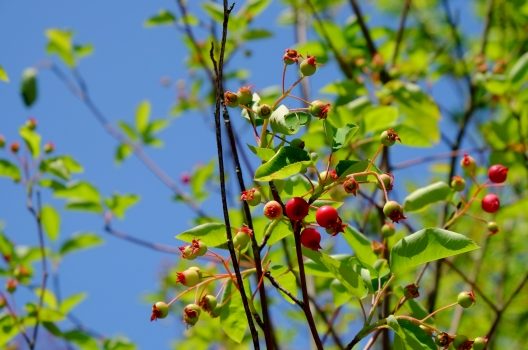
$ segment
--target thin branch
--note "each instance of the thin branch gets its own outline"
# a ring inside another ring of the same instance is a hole
[[[405,28],[405,25],[408,13],[410,9],[411,1],[412,0],[405,0],[404,6],[400,17],[399,25],[397,33],[395,42],[395,46],[392,57],[391,64],[394,67],[396,64],[399,53],[400,45],[402,41]]]
[[[264,274],[266,278],[268,278],[271,284],[291,299],[294,303],[298,305],[299,307],[304,308],[304,302],[298,299],[292,294],[278,283],[268,270],[265,274]]]
[[[111,235],[116,237],[133,243],[156,251],[165,253],[173,255],[177,255],[181,254],[180,249],[176,248],[166,245],[155,243],[150,242],[130,235],[124,232],[116,230],[112,227],[110,223],[106,223],[104,227],[104,231]]]

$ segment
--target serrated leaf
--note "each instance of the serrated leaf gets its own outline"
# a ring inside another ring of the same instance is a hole
[[[104,241],[100,236],[94,233],[84,232],[86,233],[77,233],[73,235],[62,244],[58,252],[63,256],[72,252],[80,250],[92,248],[99,245],[103,243]]]
[[[82,166],[74,159],[70,156],[64,155],[66,156],[59,156],[47,159],[42,161],[40,165],[40,170],[54,175],[64,180],[68,180],[71,178],[71,174],[76,173],[82,173],[84,170]]]
[[[76,182],[69,184],[63,189],[59,189],[54,192],[54,195],[59,198],[64,198],[67,202],[67,208],[89,211],[102,212],[101,199],[98,190],[92,185],[89,182]]]
[[[233,287],[233,283],[229,282],[226,289],[225,295],[231,296],[223,307],[220,316],[220,320],[221,326],[226,335],[236,343],[241,343],[248,327],[247,319],[241,297],[239,291]]]
[[[23,73],[21,82],[20,91],[23,101],[26,107],[29,107],[33,105],[37,98],[38,92],[37,79],[37,70],[33,68],[26,68]]]
[[[175,238],[187,242],[192,242],[193,239],[199,239],[208,246],[213,247],[219,246],[225,244],[227,241],[225,224],[216,222],[217,223],[207,223],[199,225],[193,228],[183,232],[175,236]]]
[[[41,210],[41,219],[44,231],[50,240],[54,241],[58,238],[60,231],[61,219],[59,214],[53,207],[48,205],[44,205]]]
[[[458,233],[438,228],[427,228],[416,232],[408,236],[403,238],[395,244],[391,250],[390,259],[390,264],[392,272],[401,272],[426,263],[448,257],[471,251],[480,248],[477,244],[465,236]]]
[[[0,159],[0,176],[12,178],[11,179],[16,182],[20,181],[21,177],[21,174],[19,168],[15,165],[9,161],[5,159]]]
[[[120,219],[123,219],[126,211],[132,206],[136,204],[139,200],[139,196],[134,194],[126,194],[122,195],[118,194],[115,194],[110,197],[105,199],[105,203],[111,212]]]
[[[31,129],[31,128],[24,125],[19,129],[19,134],[23,139],[33,158],[38,158],[40,155],[40,151],[41,137],[36,131]]]
[[[175,22],[176,18],[172,12],[165,9],[161,9],[156,15],[152,16],[145,21],[144,24],[145,27],[149,27],[165,25],[173,25]]]
[[[508,76],[513,86],[519,87],[524,84],[528,81],[528,51],[520,57],[511,69]]]
[[[135,125],[137,130],[140,134],[144,135],[144,134],[149,123],[149,119],[151,111],[151,106],[149,101],[145,100],[140,103],[136,109],[135,120]]]
[[[255,172],[255,181],[268,181],[286,178],[298,173],[311,163],[310,157],[306,151],[295,147],[286,146],[280,148],[278,152],[267,162],[258,167]]]
[[[284,105],[281,105],[273,111],[269,119],[269,121],[271,128],[274,132],[283,134],[288,135],[292,135],[298,132],[300,128],[300,126],[305,124],[309,121],[310,117],[309,113],[299,112],[290,112],[288,108]]]
[[[404,211],[416,211],[424,208],[431,204],[441,201],[447,200],[449,196],[452,192],[450,186],[444,182],[440,181],[418,189],[414,191],[405,198],[404,203]]]
[[[6,71],[5,70],[1,64],[0,67],[0,81],[9,82],[9,78]]]
[[[348,124],[344,126],[336,129],[335,130],[332,139],[332,151],[336,151],[340,149],[348,144],[348,140],[358,131],[359,127],[354,124]]]

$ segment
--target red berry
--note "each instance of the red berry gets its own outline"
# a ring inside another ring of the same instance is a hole
[[[339,218],[339,217],[338,213],[336,209],[328,205],[324,205],[317,209],[316,214],[316,220],[319,225],[325,228],[331,227],[335,225]]]
[[[20,146],[19,142],[15,141],[11,143],[10,148],[11,152],[15,154],[20,150]]]
[[[482,207],[483,210],[489,213],[493,213],[497,211],[500,207],[500,201],[498,196],[492,193],[491,193],[489,194],[488,194],[483,198],[481,203]]]
[[[300,240],[302,245],[306,247],[307,248],[317,251],[321,248],[320,243],[321,239],[321,235],[320,234],[316,229],[310,228],[305,228],[301,233]]]
[[[508,171],[508,168],[500,164],[496,164],[491,166],[488,170],[488,176],[491,182],[496,183],[502,183],[506,180]]]
[[[276,201],[268,201],[264,207],[264,214],[268,219],[273,220],[277,220],[281,218],[283,214],[282,207],[280,203]]]
[[[303,198],[299,197],[294,197],[287,202],[285,206],[286,215],[293,221],[299,221],[304,219],[308,214],[309,208],[309,204]]]
[[[169,307],[165,302],[159,301],[152,305],[152,312],[150,320],[153,321],[159,319],[165,318],[168,315]]]

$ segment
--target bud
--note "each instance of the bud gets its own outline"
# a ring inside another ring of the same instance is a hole
[[[316,72],[317,68],[316,58],[313,56],[308,56],[307,58],[300,63],[300,70],[302,75],[305,76],[310,76],[314,74]]]
[[[420,296],[418,284],[413,283],[404,287],[404,295],[406,299],[414,299],[419,297]]]
[[[238,99],[238,103],[242,105],[247,105],[252,102],[253,97],[253,93],[250,86],[244,86],[238,89],[237,95]]]
[[[159,301],[152,305],[152,312],[150,320],[152,321],[165,318],[168,314],[169,308],[168,304],[162,301]]]
[[[189,326],[193,326],[198,322],[201,311],[199,306],[195,304],[189,304],[184,308],[183,313],[183,319],[185,323]]]
[[[225,93],[224,91],[224,105],[228,106],[229,107],[236,107],[239,105],[238,100],[238,95],[230,91],[226,91]]]
[[[390,128],[381,133],[380,137],[380,141],[384,146],[389,147],[393,145],[397,141],[401,142],[400,138],[394,129]]]
[[[293,49],[287,49],[286,48],[285,53],[283,56],[283,60],[286,65],[290,65],[298,62],[299,58],[301,57],[297,51]]]
[[[462,191],[465,189],[466,182],[465,182],[464,178],[463,178],[459,176],[453,176],[451,180],[450,185],[453,190],[457,192],[461,192]]]
[[[316,117],[320,119],[326,119],[330,110],[331,106],[331,104],[319,100],[315,100],[310,104],[309,109],[309,113]]]

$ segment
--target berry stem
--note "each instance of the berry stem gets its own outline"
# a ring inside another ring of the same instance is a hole
[[[457,302],[453,302],[455,303],[449,304],[436,310],[428,315],[424,318],[420,320],[422,323],[424,322],[428,319],[432,317],[436,314],[442,311],[450,308],[459,304]]]

